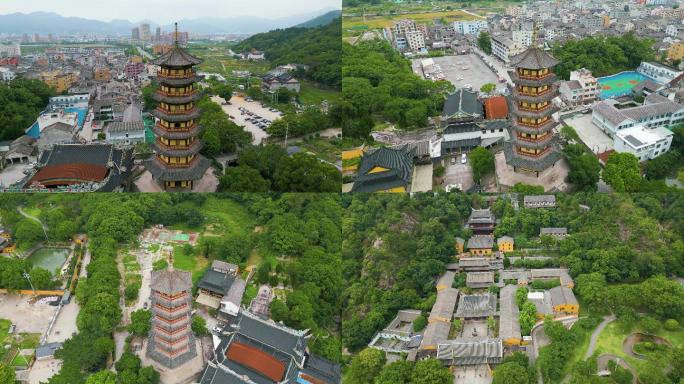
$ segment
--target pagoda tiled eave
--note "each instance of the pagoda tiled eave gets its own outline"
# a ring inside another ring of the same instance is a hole
[[[190,110],[183,113],[174,113],[158,108],[152,111],[153,116],[165,121],[173,123],[178,122],[184,122],[198,119],[201,115],[201,111],[196,107]]]
[[[557,84],[550,85],[548,90],[535,95],[535,94],[524,93],[520,91],[514,87],[511,93],[511,97],[516,100],[523,102],[541,102],[550,101],[558,95],[558,88]]]
[[[149,170],[153,177],[162,181],[187,180],[198,180],[202,178],[204,174],[211,164],[210,160],[200,156],[192,160],[187,166],[181,167],[173,167],[169,168],[167,164],[164,163],[156,157],[149,160],[145,163],[145,167]]]
[[[551,116],[560,109],[554,105],[550,101],[548,105],[539,109],[521,107],[518,103],[514,103],[511,105],[511,109],[510,113],[516,117],[525,117],[535,119],[537,119]]]
[[[162,85],[166,85],[174,87],[182,87],[194,84],[204,79],[198,75],[194,74],[188,77],[179,78],[171,77],[166,77],[157,75],[156,82]]]
[[[178,129],[166,129],[157,124],[153,127],[153,131],[157,137],[163,137],[169,139],[188,139],[197,136],[200,132],[200,128],[197,124],[193,124],[190,128]]]
[[[203,146],[203,144],[200,140],[196,139],[194,141],[185,147],[172,147],[165,145],[157,140],[153,144],[154,148],[158,154],[171,157],[176,157],[191,156],[196,154],[200,151]]]
[[[518,71],[509,71],[509,75],[511,78],[511,80],[514,84],[522,86],[536,86],[549,85],[554,83],[558,80],[556,75],[553,72],[543,76],[524,76],[520,75]]]
[[[178,95],[174,95],[170,93],[164,93],[158,92],[153,94],[152,97],[155,101],[171,104],[186,104],[197,101],[201,98],[200,94],[196,91],[192,91]]]
[[[539,125],[535,127],[528,126],[514,122],[511,125],[512,130],[516,132],[520,132],[528,134],[533,135],[543,134],[547,132],[551,132],[555,128],[556,124],[553,119],[549,119],[546,123]]]

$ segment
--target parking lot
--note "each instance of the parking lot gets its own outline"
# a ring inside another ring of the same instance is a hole
[[[469,162],[462,164],[460,155],[455,156],[455,163],[452,164],[452,158],[449,157],[445,157],[446,166],[444,186],[461,184],[461,191],[468,191],[474,184],[473,173]]]
[[[272,122],[283,116],[279,111],[272,111],[267,107],[263,107],[260,102],[254,101],[248,101],[244,98],[240,96],[233,96],[230,101],[230,105],[222,105],[223,99],[217,96],[213,96],[212,100],[221,105],[225,113],[228,114],[232,121],[238,125],[244,127],[246,131],[252,133],[253,137],[253,145],[259,145],[265,139],[270,136],[266,131],[267,124],[260,128],[253,120],[255,117],[268,120]],[[247,121],[249,119],[253,121]]]
[[[574,128],[577,133],[584,144],[595,154],[605,152],[614,148],[613,140],[598,127],[592,123],[592,117],[591,112],[587,114],[578,114],[570,118],[565,119],[566,124]]]
[[[440,67],[445,79],[453,84],[458,88],[461,88],[470,85],[473,90],[479,90],[481,86],[487,83],[493,83],[497,85],[497,89],[500,93],[506,90],[506,83],[500,83],[498,75],[488,67],[480,57],[475,54],[438,57],[433,58],[435,64]],[[420,69],[420,61],[423,59],[415,59],[412,63],[415,72],[422,76],[424,75]]]

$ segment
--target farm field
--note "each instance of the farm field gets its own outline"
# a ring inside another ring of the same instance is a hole
[[[445,23],[450,23],[461,20],[469,20],[476,19],[476,17],[461,10],[449,10],[451,11],[405,13],[377,16],[366,16],[365,21],[361,16],[347,17],[343,17],[343,29],[380,29],[391,26],[396,20],[409,19],[415,20],[417,24],[432,23],[436,19],[441,20]]]

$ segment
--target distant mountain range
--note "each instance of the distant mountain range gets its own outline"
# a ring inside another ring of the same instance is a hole
[[[0,15],[0,33],[15,34],[32,34],[37,33],[43,35],[51,33],[56,36],[89,33],[114,36],[130,36],[132,28],[141,24],[125,20],[114,20],[110,22],[74,17],[66,17],[55,13],[41,12],[35,12],[27,14],[17,13]],[[313,27],[325,24],[340,14],[340,10],[323,9],[314,12],[275,19],[269,19],[250,16],[238,16],[226,18],[214,18],[210,17],[193,19],[182,19],[178,21],[180,30],[202,35],[232,33],[239,34],[254,34],[280,28],[285,28],[294,26]],[[169,32],[173,30],[173,25],[161,25],[162,31]],[[160,25],[150,22],[152,34]]]
[[[327,25],[334,20],[342,16],[341,10],[334,10],[324,14],[307,21],[303,23],[296,25],[296,27],[310,28]]]

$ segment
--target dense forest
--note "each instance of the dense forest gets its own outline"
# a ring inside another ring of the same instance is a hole
[[[244,40],[233,47],[236,52],[255,49],[264,51],[267,59],[274,65],[281,65],[290,63],[305,64],[309,67],[305,74],[306,78],[318,83],[331,87],[339,88],[341,84],[340,70],[341,64],[340,52],[341,48],[341,18],[337,18],[327,25],[314,28],[295,27],[284,29],[279,29],[264,33],[258,34]]]
[[[435,82],[424,80],[414,73],[409,62],[386,41],[365,41],[355,45],[343,44],[343,65],[342,69],[343,95],[341,106],[343,133],[345,137],[364,137],[368,136],[376,121],[389,121],[396,124],[401,128],[408,129],[427,126],[428,118],[441,112],[446,92],[453,89],[452,85],[445,81]]]
[[[54,90],[50,88],[42,82],[37,80],[27,80],[19,78],[7,83],[0,83],[0,140],[13,140],[23,135],[25,130],[33,124],[41,111],[47,106],[50,97],[55,95]]]
[[[557,44],[553,46],[552,53],[561,63],[556,67],[556,71],[560,77],[567,80],[571,71],[583,68],[589,69],[595,77],[610,75],[623,71],[636,69],[642,61],[651,61],[655,59],[655,53],[652,48],[654,43],[652,39],[636,37],[632,31],[618,36],[593,36],[578,40],[569,40],[561,45]]]

